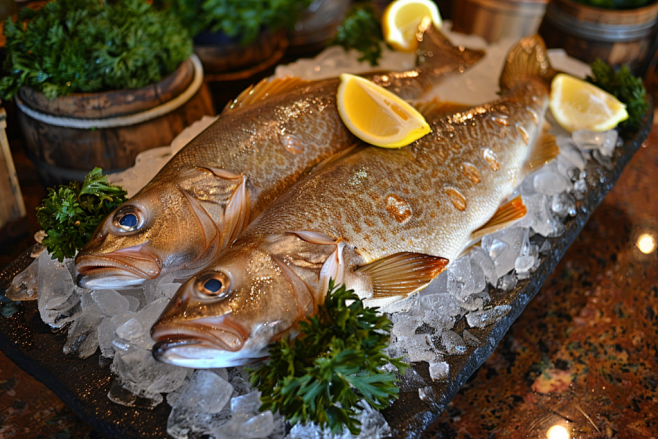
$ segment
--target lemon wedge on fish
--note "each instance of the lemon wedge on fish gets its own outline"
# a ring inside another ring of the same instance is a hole
[[[416,109],[396,95],[364,78],[349,74],[341,74],[337,95],[337,104],[340,117],[351,132],[360,139],[373,145],[388,148],[398,148],[408,145],[431,131],[430,127],[424,118]]]
[[[398,51],[409,52],[414,52],[419,44],[415,36],[418,26],[425,17],[430,17],[435,27],[440,28],[442,25],[442,20],[437,7],[433,1],[429,0],[398,0],[389,4],[382,17],[382,29],[385,41]]]
[[[570,132],[582,129],[594,131],[606,131],[614,128],[620,122],[628,118],[626,106],[612,95],[589,83],[566,74],[557,74],[552,81],[550,94],[549,107],[557,122],[565,129]]]

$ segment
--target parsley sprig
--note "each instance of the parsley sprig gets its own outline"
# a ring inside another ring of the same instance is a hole
[[[60,185],[57,189],[49,188],[46,197],[37,209],[37,218],[41,226],[48,236],[41,242],[52,256],[61,262],[65,258],[75,256],[77,250],[82,248],[90,239],[95,229],[106,216],[126,200],[126,193],[121,187],[110,185],[100,168],[94,168],[86,177],[84,182],[72,182],[67,185]]]
[[[615,96],[620,101],[625,104],[630,118],[620,124],[623,129],[634,130],[639,127],[648,109],[648,104],[646,100],[646,91],[641,78],[635,77],[625,64],[617,73],[611,66],[598,58],[590,66],[594,75],[586,77],[588,81]]]
[[[341,46],[347,50],[351,49],[355,49],[362,54],[358,61],[368,61],[373,66],[377,66],[378,62],[382,55],[382,48],[383,36],[380,21],[377,15],[377,11],[373,5],[369,3],[361,3],[353,6],[348,12],[342,24],[338,28],[336,36],[329,44]]]
[[[4,24],[7,56],[4,65],[5,76],[0,81],[0,98],[11,99],[21,86],[30,86],[42,92],[50,99],[72,93],[140,88],[155,83],[175,70],[192,52],[192,41],[187,31],[171,13],[157,10],[143,0],[59,0],[45,4],[39,11],[25,7],[18,13],[18,22],[9,17]]]
[[[362,398],[373,408],[380,410],[390,405],[398,395],[395,374],[381,369],[390,362],[402,375],[408,366],[399,359],[388,357],[382,350],[388,346],[392,324],[386,316],[377,314],[377,308],[364,307],[363,303],[352,290],[347,290],[344,285],[336,288],[332,280],[324,304],[319,306],[318,313],[308,320],[299,323],[300,335],[295,339],[285,338],[271,345],[269,362],[251,371],[250,382],[261,391],[262,410],[280,411],[292,424],[314,422],[323,428],[328,426],[333,433],[341,433],[344,425],[354,435],[360,433],[360,423],[357,418],[360,409],[357,405]]]

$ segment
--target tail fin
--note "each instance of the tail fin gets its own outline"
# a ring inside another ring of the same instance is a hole
[[[534,35],[522,39],[509,51],[500,79],[500,86],[502,90],[509,90],[523,78],[532,77],[542,78],[548,82],[555,76],[556,72],[550,64],[544,42],[540,36]]]
[[[481,50],[475,50],[453,45],[447,37],[439,30],[435,27],[429,17],[426,17],[419,26],[416,36],[419,42],[417,53],[417,70],[429,78],[442,78],[445,74],[457,71],[462,72],[470,67],[477,62],[484,56],[485,52]]]

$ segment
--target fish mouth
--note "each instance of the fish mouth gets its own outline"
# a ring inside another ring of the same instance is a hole
[[[190,322],[180,323],[158,323],[151,329],[151,335],[155,342],[152,353],[155,359],[162,362],[185,367],[205,368],[234,366],[247,364],[253,361],[246,352],[241,352],[249,334],[243,326],[222,316],[218,317],[201,318]]]
[[[101,255],[95,254],[80,254],[76,259],[77,283],[80,287],[92,289],[117,288],[127,288],[142,284],[147,280],[156,278],[161,272],[161,264],[156,257],[146,252],[142,245],[136,247],[132,247]]]

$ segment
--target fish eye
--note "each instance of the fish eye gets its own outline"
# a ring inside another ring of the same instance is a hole
[[[128,206],[121,209],[114,215],[114,224],[115,228],[122,232],[131,232],[136,231],[142,228],[145,222],[143,216],[139,210],[132,206]]]
[[[195,283],[195,288],[201,298],[226,298],[230,292],[230,288],[231,284],[230,279],[225,273],[217,271],[214,271],[205,273],[198,277]]]

